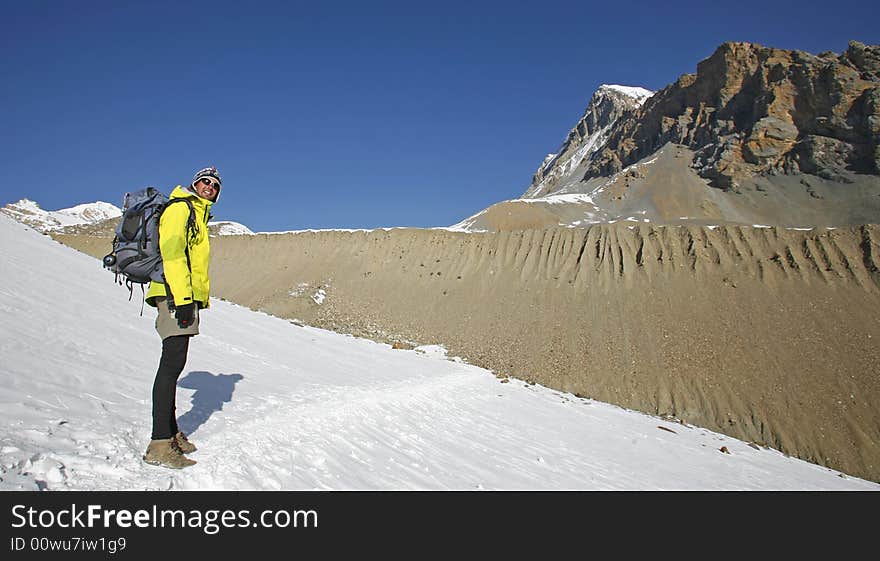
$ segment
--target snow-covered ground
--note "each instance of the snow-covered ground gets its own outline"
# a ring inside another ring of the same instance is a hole
[[[686,426],[515,380],[504,383],[488,371],[448,358],[438,346],[407,350],[308,327],[216,300],[203,316],[202,334],[194,339],[178,392],[179,424],[200,448],[192,456],[199,464],[181,471],[146,465],[140,460],[150,432],[150,390],[160,350],[151,307],[141,317],[139,293],[133,300],[96,261],[0,215],[0,349],[0,489],[96,490],[207,489],[305,490],[648,489],[880,490],[880,486],[696,427]]]

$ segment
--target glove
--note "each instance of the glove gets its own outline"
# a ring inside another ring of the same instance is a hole
[[[194,318],[194,303],[189,303],[187,304],[176,307],[175,316],[178,322],[178,326],[181,328],[186,328],[193,324]]]

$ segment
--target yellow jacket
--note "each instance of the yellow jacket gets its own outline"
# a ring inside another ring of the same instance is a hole
[[[187,222],[190,216],[189,205],[182,203],[171,204],[161,216],[159,224],[159,243],[163,262],[165,278],[176,306],[196,302],[203,308],[208,307],[210,292],[209,270],[210,250],[208,228],[209,212],[213,203],[200,197],[195,193],[178,185],[169,196],[170,200],[188,198],[192,204],[195,215],[195,231],[192,237],[188,236]],[[165,283],[151,282],[145,299],[150,305],[155,306],[154,298],[167,295]]]

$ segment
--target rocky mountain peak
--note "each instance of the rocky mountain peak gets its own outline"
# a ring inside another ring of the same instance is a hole
[[[602,147],[612,126],[625,114],[633,111],[642,105],[654,92],[638,87],[611,85],[601,85],[593,95],[585,112],[572,129],[558,151],[547,156],[533,177],[531,184],[522,197],[527,198],[541,197],[557,192],[559,185],[575,171],[582,162],[589,159],[596,151]]]
[[[621,122],[610,134],[604,148],[593,157],[583,179],[611,175],[657,150],[670,141],[696,151],[692,166],[715,187],[735,190],[743,180],[762,175],[806,173],[841,182],[851,182],[853,174],[880,174],[880,89],[880,47],[851,42],[847,51],[841,55],[826,53],[816,56],[804,52],[771,48],[749,43],[722,43],[712,55],[698,64],[696,74],[687,74],[649,99],[631,118]]]
[[[645,89],[602,85],[558,152],[545,159],[522,198],[499,202],[453,226],[467,231],[498,231],[562,226],[577,227],[603,222],[768,225],[787,227],[836,227],[880,222],[880,47],[852,41],[844,53],[825,52],[818,55],[742,42],[724,42],[690,74],[685,74],[653,95]]]
[[[880,81],[880,46],[869,46],[857,41],[850,41],[848,49],[841,58],[853,68],[859,72],[862,79],[875,82]],[[833,57],[834,53],[826,53]]]

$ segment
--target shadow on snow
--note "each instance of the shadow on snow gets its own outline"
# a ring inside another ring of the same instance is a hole
[[[178,419],[178,425],[180,430],[189,435],[195,433],[204,423],[208,421],[213,413],[221,411],[224,403],[230,402],[237,382],[245,378],[240,374],[223,374],[215,375],[209,372],[201,371],[192,371],[177,382],[179,387],[197,390],[191,397],[192,408]]]

